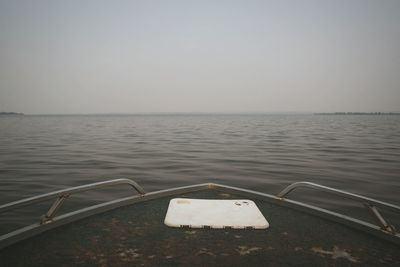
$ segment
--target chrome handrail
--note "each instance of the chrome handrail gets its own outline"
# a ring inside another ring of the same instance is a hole
[[[385,220],[383,216],[379,211],[377,207],[393,211],[398,212],[400,211],[400,206],[395,205],[374,199],[337,189],[313,183],[307,182],[295,182],[282,190],[282,191],[276,196],[282,200],[291,192],[299,187],[303,187],[315,189],[320,191],[332,193],[350,199],[360,202],[363,206],[367,208],[372,216],[376,221],[381,228],[381,229],[390,233],[395,234],[397,230]]]
[[[46,214],[41,217],[40,224],[51,222],[54,217],[56,213],[60,208],[66,199],[71,195],[75,193],[84,192],[105,187],[123,184],[127,184],[137,191],[140,195],[144,195],[146,193],[142,187],[132,180],[123,178],[124,179],[117,179],[100,182],[79,186],[56,191],[20,200],[5,204],[0,206],[0,213],[30,205],[52,199],[56,197],[57,198]]]

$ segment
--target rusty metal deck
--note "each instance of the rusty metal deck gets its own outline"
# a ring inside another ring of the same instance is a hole
[[[263,230],[253,230],[168,228],[163,222],[170,198],[181,197],[216,199],[229,199],[242,198],[242,195],[236,195],[211,189],[201,191],[175,195],[136,203],[82,219],[45,232],[0,250],[0,266],[400,266],[399,246],[395,244],[335,222],[266,201],[254,199],[261,211],[270,223],[270,228]]]

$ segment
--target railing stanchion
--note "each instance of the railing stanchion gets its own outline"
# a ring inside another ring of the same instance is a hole
[[[383,209],[391,210],[396,212],[400,212],[400,207],[392,204],[366,197],[340,190],[317,184],[308,182],[297,182],[292,184],[291,184],[282,190],[277,196],[280,200],[284,201],[286,196],[291,192],[296,189],[300,187],[311,188],[320,191],[331,193],[359,202],[368,209],[370,213],[376,221],[381,229],[392,234],[396,234],[397,233],[394,227],[387,222],[377,208],[379,207]]]
[[[142,196],[146,194],[144,190],[140,185],[133,181],[129,179],[114,179],[116,180],[111,180],[89,184],[75,187],[69,188],[24,199],[5,204],[0,206],[0,213],[31,205],[53,199],[57,197],[57,198],[47,212],[40,219],[40,224],[45,224],[51,222],[57,212],[63,204],[66,199],[72,194],[77,193],[84,192],[97,189],[116,185],[125,184],[129,185],[135,190]]]

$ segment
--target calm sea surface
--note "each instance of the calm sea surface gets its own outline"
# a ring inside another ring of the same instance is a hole
[[[206,182],[215,182],[275,194],[294,181],[310,181],[379,199],[400,205],[400,116],[340,115],[331,116],[327,115],[77,115],[73,116],[0,116],[0,204],[68,187],[117,178],[132,178],[149,191]],[[67,202],[64,211],[130,194],[130,189],[123,186],[72,196]],[[22,225],[29,219],[35,219],[45,212],[50,202],[6,214],[0,214],[1,231]],[[307,189],[292,195],[300,199],[320,202],[324,207],[353,206],[340,199],[327,200],[327,194],[315,194]]]

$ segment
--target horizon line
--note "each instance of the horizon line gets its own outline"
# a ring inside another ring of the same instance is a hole
[[[47,115],[50,116],[62,115],[66,116],[83,115],[302,115],[310,115],[315,114],[319,115],[324,114],[370,114],[400,114],[400,112],[396,111],[339,111],[331,112],[309,111],[275,111],[263,112],[258,112],[108,112],[70,113],[21,113],[22,115],[43,116]]]

